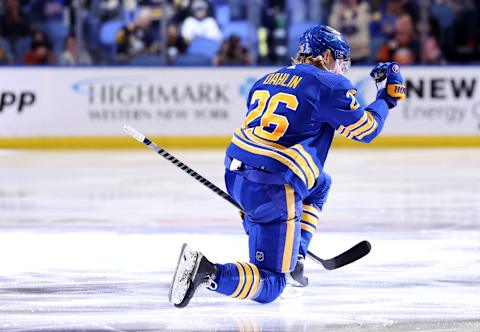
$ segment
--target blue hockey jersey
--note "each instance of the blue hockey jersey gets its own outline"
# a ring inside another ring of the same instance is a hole
[[[388,106],[384,100],[378,99],[364,109],[355,97],[356,91],[348,79],[343,76],[321,70],[312,65],[298,64],[283,68],[274,73],[267,74],[255,83],[251,89],[247,102],[248,112],[241,128],[237,128],[227,149],[227,159],[235,158],[245,164],[271,173],[282,174],[287,182],[304,197],[313,187],[323,168],[335,132],[346,138],[368,143],[380,133],[388,113]]]

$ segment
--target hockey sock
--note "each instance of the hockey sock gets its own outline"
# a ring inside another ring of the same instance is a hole
[[[319,214],[319,210],[312,205],[308,205],[304,204],[303,207],[303,212],[301,218],[301,239],[300,243],[299,254],[306,258],[307,252],[310,242],[318,224]]]
[[[254,264],[248,263],[238,263],[216,264],[218,271],[215,281],[217,284],[217,292],[239,299],[252,299],[257,293],[260,282],[260,272]]]
[[[240,263],[215,264],[218,270],[215,280],[217,287],[215,291],[225,295],[240,299],[251,299],[258,302],[265,303],[271,302],[279,296],[285,287],[286,283],[284,274],[280,273],[276,273],[264,270],[259,270],[253,263]]]

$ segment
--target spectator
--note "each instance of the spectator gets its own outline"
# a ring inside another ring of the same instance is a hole
[[[444,62],[444,58],[443,53],[439,45],[440,45],[438,38],[438,27],[432,18],[429,23],[428,30],[428,35],[426,39],[422,44],[422,54],[421,58],[422,62],[429,64],[439,64]]]
[[[366,62],[368,60],[370,53],[370,36],[369,27],[371,18],[370,15],[370,6],[366,1],[352,0],[341,0],[334,5],[329,20],[329,24],[340,31],[345,36],[351,47],[351,52],[350,56],[353,62],[358,63]]]
[[[64,50],[59,60],[59,64],[67,66],[70,65],[88,65],[92,64],[91,58],[88,53],[84,50],[79,49],[76,37],[72,34],[67,37],[65,41]]]
[[[403,0],[391,0],[386,2],[386,9],[383,11],[380,24],[381,24],[382,31],[385,39],[386,40],[393,38],[395,31],[396,22],[399,17],[405,13],[403,5]]]
[[[391,61],[397,62],[404,65],[410,65],[415,63],[415,59],[416,59],[415,55],[411,49],[407,47],[402,47],[393,51],[392,57]]]
[[[233,35],[224,41],[218,53],[213,62],[216,65],[248,65],[250,61],[249,57],[249,53],[247,49],[241,45],[240,40],[238,36]]]
[[[442,61],[442,52],[438,44],[437,40],[434,36],[430,35],[423,44],[423,49],[422,49],[424,61],[429,64],[440,64]]]
[[[170,23],[167,28],[167,39],[168,57],[169,63],[174,63],[179,54],[184,54],[187,49],[188,45],[184,38],[181,36],[177,27],[174,23]]]
[[[182,26],[181,33],[183,37],[189,42],[198,37],[220,41],[222,38],[222,34],[215,19],[207,16],[208,9],[208,5],[205,1],[201,0],[195,0],[192,4],[192,16],[188,17],[184,22]]]
[[[123,0],[123,5],[125,8],[125,1],[127,1],[136,2],[138,7],[141,8],[149,8],[151,11],[152,17],[154,21],[157,21],[164,17],[165,13],[163,13],[164,0]],[[168,13],[169,8],[172,8],[168,5],[166,5],[167,13]]]
[[[409,64],[420,61],[420,49],[418,41],[415,37],[415,31],[411,17],[407,14],[404,14],[397,19],[393,39],[388,41],[380,48],[377,60],[382,62],[391,61],[395,61],[394,58],[399,59],[401,64]]]
[[[171,9],[173,13],[172,21],[178,25],[182,24],[187,18],[191,16],[192,4],[196,0],[168,0],[173,3]],[[210,2],[207,2],[207,15],[205,16],[210,16],[214,17],[215,11],[215,6],[221,3],[228,2],[231,0],[214,0],[214,6],[212,6]]]
[[[6,38],[12,46],[15,40],[29,35],[30,29],[28,24],[28,20],[22,15],[20,11],[19,0],[7,0],[5,6],[5,10],[4,14],[0,18],[0,30],[4,38]]]
[[[117,60],[122,61],[130,59],[135,56],[143,54],[154,54],[159,50],[159,46],[155,42],[154,37],[150,29],[152,21],[151,13],[148,8],[142,8],[134,22],[127,25],[118,31],[116,36],[117,56]]]
[[[54,54],[51,50],[51,46],[45,34],[38,31],[33,34],[31,43],[30,50],[25,53],[24,58],[24,64],[37,65],[55,64],[55,58]]]
[[[178,1],[173,1],[173,8],[174,14],[172,19],[176,24],[180,24],[186,20],[186,18],[190,16],[191,8],[190,10],[191,5],[191,1],[189,0],[176,0]]]

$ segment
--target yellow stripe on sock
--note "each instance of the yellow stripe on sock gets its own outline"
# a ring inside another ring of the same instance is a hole
[[[303,210],[315,215],[318,219],[319,216],[319,212],[318,209],[317,209],[312,205],[305,205],[304,203],[303,208]]]
[[[315,226],[315,227],[318,226],[318,218],[315,217],[308,213],[306,213],[304,212],[301,217],[301,220],[309,223]]]
[[[248,264],[244,263],[240,263],[243,267],[245,271],[245,285],[242,292],[236,297],[239,299],[244,299],[246,298],[251,287],[253,283],[253,270]]]
[[[287,212],[287,227],[285,239],[285,243],[282,264],[282,272],[286,273],[290,271],[291,260],[292,258],[293,247],[295,228],[295,199],[294,192],[293,188],[286,184],[285,187],[286,198]]]
[[[230,296],[233,297],[237,297],[240,292],[245,282],[244,273],[242,268],[239,263],[234,263],[236,266],[238,270],[239,276],[239,282],[237,288]]]
[[[249,265],[252,269],[254,273],[254,283],[249,294],[248,294],[246,298],[248,299],[252,299],[256,294],[258,287],[260,283],[260,273],[258,269],[255,264],[249,263],[248,263]]]
[[[301,223],[301,229],[309,232],[313,234],[315,233],[315,228],[311,226]]]

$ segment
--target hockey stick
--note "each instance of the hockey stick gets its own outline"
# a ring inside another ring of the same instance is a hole
[[[186,165],[178,159],[157,145],[135,129],[128,125],[124,125],[124,131],[134,138],[148,147],[153,151],[159,154],[173,164],[178,167],[217,194],[229,202],[242,212],[242,209],[233,198],[221,189]],[[369,241],[363,241],[334,258],[326,259],[322,259],[309,251],[307,251],[307,255],[315,262],[322,265],[325,269],[330,270],[336,269],[348,264],[352,263],[368,254],[371,248]]]

